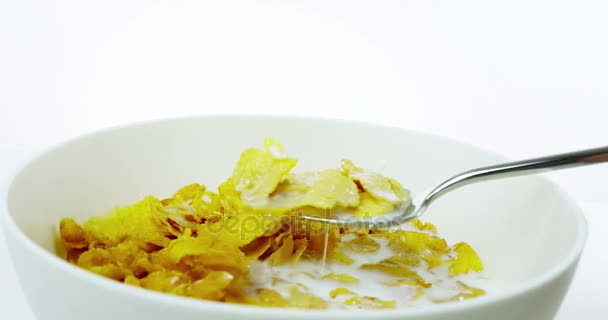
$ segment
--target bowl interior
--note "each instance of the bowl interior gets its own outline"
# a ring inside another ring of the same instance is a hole
[[[56,148],[33,161],[20,172],[11,185],[8,197],[9,214],[22,232],[44,249],[53,252],[58,221],[63,217],[74,217],[81,222],[90,216],[103,214],[115,206],[132,203],[147,195],[166,197],[185,184],[199,182],[213,189],[230,175],[241,151],[248,147],[261,145],[264,137],[273,137],[285,144],[287,153],[300,159],[296,170],[311,170],[338,166],[340,158],[348,158],[363,167],[380,171],[399,180],[410,190],[424,190],[448,176],[473,167],[496,163],[504,159],[476,148],[433,136],[400,129],[330,120],[272,117],[203,117],[156,122],[109,130],[80,138]],[[579,210],[553,184],[540,177],[526,177],[485,183],[465,187],[441,198],[430,208],[423,219],[436,224],[440,234],[450,242],[467,241],[476,249],[486,265],[487,275],[496,287],[513,287],[547,272],[573,250],[577,239],[581,237]]]

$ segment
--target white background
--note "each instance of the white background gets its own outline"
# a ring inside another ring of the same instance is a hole
[[[297,114],[356,119],[417,129],[459,139],[514,158],[521,158],[608,144],[608,3],[604,1],[434,1],[143,1],[21,1],[0,1],[0,178],[5,180],[13,166],[32,153],[85,132],[136,121],[194,114],[227,113]],[[605,255],[608,240],[601,226],[608,226],[608,165],[550,174],[586,208],[592,232],[579,272],[558,319],[606,319],[608,308],[602,300],[608,291],[599,287],[608,265]],[[0,240],[0,319],[31,318]]]

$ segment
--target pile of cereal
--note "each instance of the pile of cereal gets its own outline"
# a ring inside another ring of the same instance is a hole
[[[221,184],[217,193],[208,190],[201,184],[190,184],[177,191],[173,197],[161,200],[150,196],[133,205],[117,208],[106,216],[92,218],[81,225],[69,217],[60,221],[61,252],[69,262],[97,274],[134,286],[177,295],[224,302],[274,307],[311,308],[392,308],[409,305],[424,298],[431,303],[440,303],[476,297],[484,294],[484,290],[467,285],[462,277],[482,271],[482,263],[473,249],[463,242],[450,246],[439,236],[433,225],[416,220],[397,230],[346,230],[333,226],[296,219],[299,214],[320,216],[340,212],[362,217],[381,215],[391,211],[409,199],[408,193],[397,181],[358,167],[348,160],[342,160],[339,168],[296,174],[291,172],[298,160],[286,156],[281,145],[276,140],[266,139],[264,149],[249,148],[243,152],[230,178]]]

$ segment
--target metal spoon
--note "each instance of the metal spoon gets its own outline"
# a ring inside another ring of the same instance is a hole
[[[421,216],[432,202],[451,191],[472,183],[531,174],[541,172],[608,162],[608,146],[584,150],[501,164],[474,169],[460,173],[442,182],[428,191],[420,194],[393,211],[381,216],[370,218],[360,218],[352,216],[335,218],[329,217],[297,216],[301,219],[335,224],[345,228],[368,229],[376,229],[387,228],[405,223]]]

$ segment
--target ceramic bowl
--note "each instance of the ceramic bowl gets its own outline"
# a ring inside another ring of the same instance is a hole
[[[583,214],[570,197],[554,184],[541,176],[523,177],[468,186],[442,197],[425,214],[424,219],[436,224],[442,236],[450,242],[466,241],[475,248],[485,263],[487,276],[492,288],[486,296],[461,302],[410,309],[382,310],[295,310],[224,304],[185,298],[149,291],[115,282],[73,266],[54,254],[54,243],[57,237],[57,224],[61,217],[71,216],[81,221],[91,216],[103,214],[115,206],[132,203],[147,195],[169,196],[182,185],[198,181],[214,188],[229,175],[241,151],[247,147],[261,145],[264,137],[274,137],[285,145],[287,152],[300,160],[296,170],[311,170],[337,166],[341,158],[350,158],[362,167],[379,170],[387,176],[395,177],[411,190],[422,190],[457,172],[478,166],[496,163],[506,159],[483,150],[444,138],[397,128],[334,120],[292,117],[238,116],[211,116],[167,120],[115,128],[77,138],[44,152],[22,167],[11,182],[6,193],[2,219],[9,249],[20,282],[33,312],[38,320],[103,319],[189,320],[212,319],[222,320],[251,319],[277,320],[348,319],[408,319],[412,320],[457,319],[519,319],[548,320],[554,317],[569,286],[585,242],[587,231]]]

